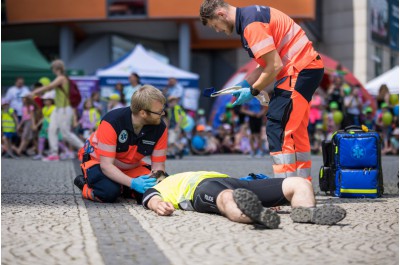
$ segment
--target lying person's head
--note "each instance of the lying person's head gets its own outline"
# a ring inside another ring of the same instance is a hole
[[[149,176],[152,178],[156,178],[157,180],[157,184],[159,183],[167,177],[168,175],[167,173],[161,170],[156,170],[158,171],[152,171],[151,175]]]

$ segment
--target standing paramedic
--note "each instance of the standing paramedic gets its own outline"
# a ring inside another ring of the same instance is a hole
[[[241,37],[242,45],[248,53],[259,65],[247,78],[239,84],[243,88],[232,94],[237,98],[233,105],[240,105],[250,100],[275,80],[274,91],[267,114],[267,134],[271,156],[273,160],[273,168],[275,177],[281,177],[300,176],[309,179],[311,170],[310,147],[307,129],[309,117],[310,101],[324,74],[323,62],[300,26],[284,13],[271,7],[263,6],[251,6],[239,8],[230,5],[221,0],[205,0],[200,7],[200,15],[202,23],[209,26],[218,32],[222,31],[229,35],[235,30]]]
[[[74,180],[75,185],[81,189],[84,198],[101,202],[114,202],[122,193],[133,195],[140,201],[140,196],[149,188],[155,185],[156,179],[148,177],[152,171],[165,171],[165,165],[167,146],[167,128],[162,118],[165,113],[165,98],[159,89],[149,85],[143,85],[132,95],[130,107],[118,108],[107,113],[102,120],[97,130],[91,135],[80,153],[84,153],[81,167],[85,176],[79,175]],[[151,165],[146,164],[142,159],[146,156],[151,156]]]

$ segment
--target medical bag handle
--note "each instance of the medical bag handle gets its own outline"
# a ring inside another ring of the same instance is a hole
[[[346,132],[351,131],[362,131],[364,130],[360,127],[362,126],[355,125],[352,125],[345,127],[344,131]]]

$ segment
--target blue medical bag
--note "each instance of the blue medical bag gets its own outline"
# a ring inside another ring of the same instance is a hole
[[[339,131],[334,134],[331,141],[326,141],[323,145],[323,154],[324,164],[321,168],[320,173],[320,189],[333,195],[339,197],[349,197],[358,198],[362,197],[375,198],[380,197],[383,193],[383,179],[381,165],[381,142],[379,134],[374,131],[369,131],[358,126],[350,126],[343,130]]]

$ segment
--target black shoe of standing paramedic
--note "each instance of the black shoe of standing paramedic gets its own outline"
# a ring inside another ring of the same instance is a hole
[[[224,32],[229,35],[235,30],[241,37],[242,45],[248,53],[259,65],[243,82],[239,83],[243,88],[232,94],[237,98],[233,105],[241,105],[256,96],[271,83],[275,81],[273,96],[270,101],[268,112],[267,135],[273,163],[274,176],[282,178],[297,176],[309,179],[311,171],[310,145],[307,128],[309,117],[310,101],[323,76],[324,70],[321,58],[313,47],[302,28],[287,15],[272,7],[256,5],[239,8],[230,5],[221,0],[204,0],[200,8],[200,16],[203,24],[209,26],[219,32]]]
[[[150,177],[151,171],[165,171],[165,165],[167,145],[167,128],[162,118],[165,113],[165,98],[157,88],[145,84],[132,95],[130,107],[116,109],[106,114],[102,120],[98,128],[89,138],[88,147],[80,149],[80,158],[89,150],[90,160],[83,160],[81,166],[86,182],[83,187],[82,194],[84,198],[101,202],[113,202],[128,188],[132,189],[131,194],[135,192],[143,193],[149,188],[155,185],[156,179]],[[142,159],[146,156],[151,156],[151,165],[146,164]]]

